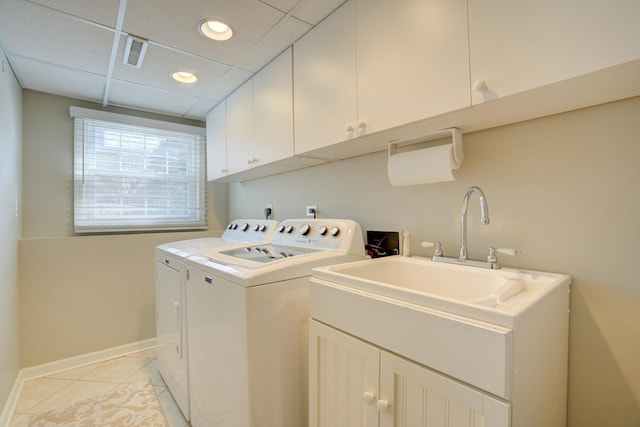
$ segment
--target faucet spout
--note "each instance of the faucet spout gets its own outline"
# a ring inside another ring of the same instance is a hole
[[[461,223],[461,247],[459,256],[459,260],[464,261],[468,260],[467,249],[467,216],[468,202],[470,197],[474,192],[478,195],[480,204],[481,214],[481,224],[489,224],[490,220],[486,198],[482,190],[478,187],[472,185],[465,194],[462,206]]]

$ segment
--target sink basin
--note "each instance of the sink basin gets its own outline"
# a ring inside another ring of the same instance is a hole
[[[517,315],[554,288],[554,284],[569,284],[570,276],[503,268],[498,270],[432,262],[429,258],[392,256],[318,268],[313,271],[313,281],[333,284],[416,305],[443,310],[453,313],[507,326],[512,326]]]
[[[393,257],[377,261],[341,267],[330,268],[333,272],[353,277],[382,286],[388,286],[402,289],[410,293],[427,294],[458,301],[489,306],[493,306],[510,298],[521,292],[523,288],[521,281],[507,278],[486,270],[463,268],[450,268],[424,260]]]

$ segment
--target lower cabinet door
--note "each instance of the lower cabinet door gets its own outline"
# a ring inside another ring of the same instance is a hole
[[[511,427],[511,404],[439,373],[428,368],[400,357],[312,319],[309,328],[310,345],[309,350],[309,411],[309,427]]]
[[[381,350],[380,361],[380,396],[377,406],[380,411],[380,427],[408,427],[412,426],[437,427],[510,427],[510,404],[412,362]]]
[[[311,319],[309,329],[310,346],[309,351],[309,427],[377,427],[379,422],[378,412],[376,408],[379,386],[378,380],[380,350],[375,347]]]

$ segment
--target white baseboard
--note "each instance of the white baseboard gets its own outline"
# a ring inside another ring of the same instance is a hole
[[[99,362],[154,348],[156,345],[156,338],[149,339],[128,344],[81,355],[71,357],[43,364],[21,369],[18,374],[0,417],[0,427],[9,426],[25,381],[51,375],[58,372]]]

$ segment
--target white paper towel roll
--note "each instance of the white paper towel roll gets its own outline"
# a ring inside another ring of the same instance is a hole
[[[392,186],[399,186],[451,181],[455,180],[452,171],[452,144],[446,144],[437,146],[394,154],[389,156],[388,161],[388,174],[390,182]]]

